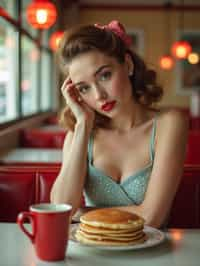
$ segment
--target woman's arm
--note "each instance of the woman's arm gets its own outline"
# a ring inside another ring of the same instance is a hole
[[[72,212],[73,214],[80,205],[84,183],[84,179],[86,174],[87,166],[87,153],[88,137],[89,139],[88,132],[86,125],[82,124],[76,124],[74,132],[70,131],[67,135],[66,140],[64,144],[63,151],[63,161],[61,169],[59,174],[52,188],[51,193],[51,202],[56,203],[67,203],[73,205],[73,210]]]
[[[184,163],[188,129],[188,122],[184,115],[178,111],[172,110],[162,114],[158,120],[157,127],[156,136],[155,155],[153,168],[143,203],[137,206],[136,205],[124,207],[117,207],[117,208],[136,213],[144,217],[146,224],[159,228],[165,220],[168,214],[182,176]]]
[[[89,136],[93,126],[94,118],[94,111],[89,108],[83,101],[79,101],[78,98],[80,96],[76,88],[73,84],[70,78],[67,78],[63,84],[61,88],[62,93],[65,99],[67,104],[71,110],[75,117],[76,123],[73,132],[69,131],[66,138],[63,149],[63,160],[61,170],[52,188],[50,197],[52,202],[57,203],[68,203],[72,205],[72,215],[80,205],[82,194],[83,186],[87,168],[87,149]]]

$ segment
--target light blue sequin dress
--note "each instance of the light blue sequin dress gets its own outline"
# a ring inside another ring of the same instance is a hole
[[[100,170],[94,167],[92,158],[94,157],[92,153],[93,149],[93,135],[91,135],[88,146],[88,173],[86,179],[84,190],[86,205],[87,206],[109,207],[116,206],[125,206],[134,204],[139,205],[144,199],[145,194],[153,166],[154,156],[155,133],[156,129],[156,119],[154,119],[152,131],[150,141],[150,149],[149,147],[151,161],[147,166],[134,174],[130,176],[125,178],[121,183],[117,183],[110,177],[106,175]]]

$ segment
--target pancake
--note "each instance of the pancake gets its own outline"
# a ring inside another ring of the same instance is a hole
[[[86,225],[88,224],[80,223],[80,225],[79,225],[82,231],[90,233],[98,233],[96,234],[100,233],[105,234],[103,233],[108,234],[116,234],[114,233],[119,234],[119,233],[123,234],[127,234],[137,232],[138,230],[142,230],[143,228],[143,223],[142,225],[138,225],[138,227],[135,226],[134,230],[133,228],[125,229],[113,229],[109,228],[109,229],[101,227],[97,227]]]
[[[126,211],[122,211],[117,209],[107,208],[102,208],[104,209],[100,209],[87,212],[87,213],[80,217],[80,221],[84,224],[93,226],[94,227],[100,227],[114,229],[135,229],[143,225],[145,220],[141,217],[135,214]]]
[[[142,235],[143,237],[143,232],[138,232],[137,234],[133,235],[126,236],[120,235],[114,235],[116,236],[111,235],[89,234],[86,233],[80,230],[77,230],[76,234],[81,235],[86,238],[92,239],[103,240],[108,240],[106,239],[112,240],[129,241],[139,239]]]
[[[116,209],[108,208],[101,209],[90,211],[80,217],[81,222],[76,232],[75,237],[81,242],[86,244],[103,245],[130,245],[142,243],[146,240],[146,236],[143,231],[144,225],[144,219],[138,215],[124,211]]]
[[[139,230],[133,230],[129,229],[127,230],[119,229],[117,230],[101,228],[97,228],[89,226],[82,224],[79,225],[79,230],[87,234],[92,235],[92,234],[99,235],[117,236],[128,236],[126,237],[130,236],[134,236],[138,234],[143,228],[143,227],[137,229]],[[89,231],[88,229],[89,227]]]
[[[124,246],[140,244],[145,242],[146,240],[146,236],[144,233],[143,236],[138,239],[126,241],[114,240],[102,240],[86,238],[81,235],[82,234],[77,234],[76,237],[79,241],[85,244],[96,245],[113,246]]]

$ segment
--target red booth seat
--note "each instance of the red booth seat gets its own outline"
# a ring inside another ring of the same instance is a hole
[[[59,167],[20,167],[0,167],[0,200],[1,204],[0,211],[0,221],[9,222],[15,222],[18,212],[28,210],[29,206],[32,204],[43,202],[49,202],[50,190],[53,183],[59,171]]]
[[[46,202],[50,202],[50,194],[51,188],[55,179],[59,173],[60,167],[52,166],[45,167],[40,165],[36,166],[1,166],[0,169],[0,222],[15,222],[17,215],[20,211],[27,211],[30,205],[40,203]],[[84,200],[82,197],[82,206],[84,206]]]
[[[169,227],[178,228],[200,228],[200,165],[185,165],[184,169],[184,173],[177,193],[173,202],[169,218]]]
[[[59,118],[58,117],[57,115],[54,115],[50,117],[45,120],[45,123],[48,124],[53,125],[57,125],[58,123]]]
[[[200,130],[189,130],[188,139],[187,145],[186,156],[185,164],[200,164]]]
[[[43,167],[39,166],[29,167],[26,166],[22,167],[13,167],[9,166],[7,167],[0,167],[0,221],[5,222],[15,222],[17,215],[20,211],[28,210],[29,206],[32,204],[43,202],[49,202],[50,198],[50,191],[53,183],[59,171],[59,167]],[[195,166],[185,166],[182,180],[172,206],[169,218],[168,227],[189,228],[200,228],[200,164]],[[82,204],[84,207],[84,199]]]
[[[12,222],[16,221],[16,217],[19,212],[23,210],[27,210],[30,204],[36,202],[36,192],[35,173],[22,171],[18,174],[13,174],[13,172],[6,171],[0,171],[0,222]]]
[[[20,146],[24,147],[51,148],[62,148],[63,146],[64,141],[66,133],[67,132],[61,131],[56,132],[52,131],[46,131],[38,129],[34,129],[30,128],[31,129],[26,129],[21,131],[20,136]]]
[[[189,119],[190,125],[190,129],[195,130],[200,130],[200,117],[190,117],[190,121]]]

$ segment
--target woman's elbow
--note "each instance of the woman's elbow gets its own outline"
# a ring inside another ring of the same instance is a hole
[[[152,214],[148,216],[147,214],[146,219],[144,216],[145,224],[145,225],[152,226],[150,227],[159,228],[157,229],[161,228],[164,223],[165,219],[165,218],[161,216],[163,215],[158,214]]]
[[[162,224],[161,222],[155,219],[151,219],[153,220],[145,221],[145,225],[150,226],[155,228],[159,228],[157,229],[161,228]]]

